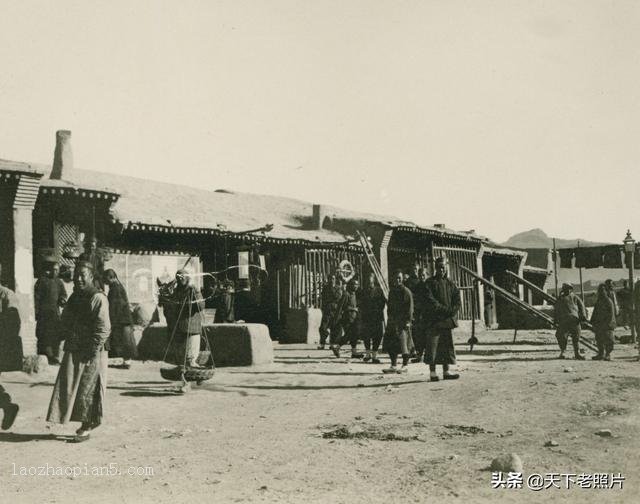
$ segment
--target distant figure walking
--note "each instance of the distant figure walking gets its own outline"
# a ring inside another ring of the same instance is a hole
[[[602,360],[609,361],[614,345],[614,339],[613,332],[616,327],[616,321],[613,301],[611,299],[603,283],[598,288],[597,298],[592,315],[591,320],[595,333],[598,351],[597,355],[592,357],[593,360]]]
[[[568,335],[571,336],[574,352],[575,360],[584,360],[584,358],[579,352],[579,340],[581,332],[580,322],[587,320],[586,310],[584,304],[580,298],[573,293],[573,286],[564,282],[561,288],[560,294],[554,306],[554,319],[557,326],[556,336],[560,349],[559,359],[565,359],[564,353],[566,349],[568,341]]]
[[[61,324],[66,338],[64,357],[58,373],[47,415],[47,421],[55,423],[81,422],[81,426],[76,432],[75,442],[81,442],[89,439],[90,431],[101,424],[104,413],[104,404],[107,382],[108,352],[103,348],[110,332],[108,297],[94,286],[93,266],[89,263],[79,263],[74,273],[74,292],[70,297],[61,317]]]

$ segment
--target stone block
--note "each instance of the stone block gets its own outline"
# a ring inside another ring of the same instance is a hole
[[[261,324],[205,324],[209,344],[212,350],[216,366],[248,366],[273,363],[273,344],[270,337],[268,327]],[[144,329],[138,345],[138,358],[144,360],[163,360],[169,340],[167,326],[163,324],[154,324]],[[204,342],[201,343],[201,351],[206,349]]]
[[[319,329],[322,316],[321,310],[316,308],[304,308],[302,309],[291,309],[287,310],[285,318],[285,330],[280,342],[284,344],[302,343],[311,344],[319,344]]]

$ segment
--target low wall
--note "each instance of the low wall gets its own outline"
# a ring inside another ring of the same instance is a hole
[[[225,366],[247,366],[273,363],[273,346],[267,326],[260,324],[205,324],[207,337],[213,353],[215,365],[220,367]],[[163,324],[153,324],[142,331],[138,346],[138,358],[142,360],[163,360],[169,340],[167,326]],[[206,350],[204,340],[201,345],[201,350]]]

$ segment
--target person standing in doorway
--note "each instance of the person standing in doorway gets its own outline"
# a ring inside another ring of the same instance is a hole
[[[104,264],[104,260],[102,254],[98,248],[98,239],[94,236],[85,242],[85,251],[78,257],[78,264],[85,262],[92,265],[94,273],[94,286],[102,291],[104,288],[103,280]]]
[[[214,323],[235,323],[235,290],[233,280],[225,280],[222,284],[221,292],[215,296],[215,307],[216,309],[214,319]]]
[[[557,326],[556,336],[560,349],[559,359],[565,359],[564,353],[566,349],[569,335],[571,336],[574,352],[574,356],[576,360],[585,360],[579,351],[579,341],[581,328],[580,323],[587,320],[586,310],[584,304],[580,298],[573,293],[573,286],[564,282],[561,288],[560,294],[554,306],[554,320]]]
[[[60,329],[60,314],[67,301],[67,293],[63,282],[59,277],[59,266],[57,262],[51,261],[45,264],[43,276],[36,281],[34,288],[34,299],[36,319],[36,333],[38,354],[47,356],[49,364],[59,365]]]
[[[425,315],[427,331],[427,341],[424,362],[429,365],[431,382],[439,380],[436,370],[437,364],[442,366],[444,380],[453,380],[459,378],[459,374],[451,373],[450,366],[456,364],[456,358],[452,330],[457,327],[458,312],[461,305],[459,289],[453,281],[449,279],[447,271],[447,263],[445,258],[440,257],[435,260],[435,275],[426,281],[425,295],[426,299]]]

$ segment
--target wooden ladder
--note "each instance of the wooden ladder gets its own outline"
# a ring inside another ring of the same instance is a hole
[[[365,234],[361,231],[357,229],[357,235],[361,245],[365,253],[366,257],[373,272],[383,293],[384,297],[388,300],[389,294],[389,287],[383,275],[378,261]]]

